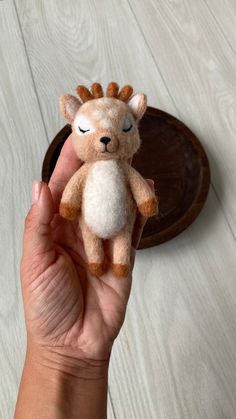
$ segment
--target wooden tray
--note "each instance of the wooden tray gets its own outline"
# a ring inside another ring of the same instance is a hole
[[[207,197],[210,181],[210,171],[207,156],[201,144],[194,134],[180,121],[174,117],[158,109],[149,107],[140,123],[140,135],[142,139],[142,144],[140,149],[133,159],[133,165],[143,176],[154,180],[156,192],[160,202],[160,210],[159,215],[148,220],[143,233],[139,248],[147,248],[164,242],[176,236],[188,227],[198,215]],[[64,142],[71,133],[70,125],[66,125],[56,136],[49,147],[44,159],[42,171],[42,181],[48,182],[52,173]]]

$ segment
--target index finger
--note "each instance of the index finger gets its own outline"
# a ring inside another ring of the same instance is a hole
[[[64,144],[51,177],[49,183],[49,187],[51,191],[54,203],[54,208],[56,212],[58,211],[60,200],[64,189],[69,180],[75,172],[79,169],[83,162],[80,160],[74,151],[72,143],[72,133],[67,139]]]

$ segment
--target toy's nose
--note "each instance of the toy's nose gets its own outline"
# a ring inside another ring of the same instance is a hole
[[[101,137],[100,139],[100,143],[101,142],[106,145],[111,141],[111,138],[107,137],[103,136],[105,137]]]

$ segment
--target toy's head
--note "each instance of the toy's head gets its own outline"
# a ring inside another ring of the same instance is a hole
[[[131,86],[124,86],[119,93],[119,88],[116,83],[112,82],[107,86],[106,96],[104,96],[101,85],[95,82],[91,88],[91,93],[85,86],[78,86],[76,90],[81,100],[69,94],[60,97],[60,108],[67,122],[71,124],[73,132],[72,139],[75,151],[81,160],[88,161],[115,159],[128,159],[133,156],[140,146],[140,139],[138,129],[138,123],[145,111],[147,106],[147,100],[145,94],[137,94],[131,97],[133,90]]]

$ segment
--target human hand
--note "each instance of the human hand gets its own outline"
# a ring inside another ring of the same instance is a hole
[[[71,222],[61,218],[57,211],[63,190],[70,178],[82,163],[78,159],[73,151],[70,136],[64,145],[48,186],[41,182],[34,183],[33,196],[33,204],[26,218],[21,266],[21,279],[28,340],[29,344],[53,354],[90,362],[102,362],[108,360],[114,340],[118,334],[124,320],[126,308],[131,288],[131,274],[128,278],[118,279],[113,275],[111,270],[99,278],[90,275],[86,267],[86,258],[80,233],[78,221]],[[131,261],[134,261],[135,249],[138,245],[146,219],[138,214],[133,233]],[[109,255],[109,246],[106,242],[108,253]]]

